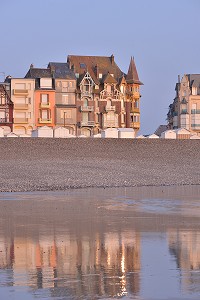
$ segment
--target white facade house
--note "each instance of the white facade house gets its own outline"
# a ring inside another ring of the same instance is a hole
[[[101,132],[101,137],[104,138],[118,138],[118,129],[116,128],[108,128],[104,130]]]
[[[32,131],[32,137],[42,137],[49,138],[53,138],[53,129],[47,126],[42,126],[44,127],[40,127],[37,129]]]
[[[176,139],[176,132],[173,130],[167,130],[161,133],[161,138],[166,139]]]
[[[133,138],[131,139],[135,138],[135,132],[133,128],[118,128],[118,138]]]

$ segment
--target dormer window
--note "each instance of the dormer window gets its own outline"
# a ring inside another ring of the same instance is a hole
[[[50,78],[41,78],[40,81],[40,88],[49,88],[47,89],[52,88],[52,79]]]
[[[79,77],[79,73],[75,73],[76,78],[78,79]]]
[[[80,68],[82,69],[86,69],[86,64],[84,63],[80,63]]]

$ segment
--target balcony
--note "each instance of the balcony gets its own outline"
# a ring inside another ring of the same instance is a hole
[[[140,97],[140,93],[138,92],[133,92],[133,96],[135,99],[139,99]]]
[[[92,106],[81,106],[80,110],[83,111],[94,111],[94,107]]]
[[[191,127],[194,129],[200,129],[200,124],[191,124]]]
[[[24,124],[28,123],[28,118],[14,118],[14,123],[17,124]]]
[[[118,127],[118,122],[114,121],[104,121],[103,123],[103,127],[106,128]]]
[[[133,128],[136,129],[140,129],[140,122],[133,122],[132,125]]]
[[[200,114],[200,110],[192,109],[191,112],[191,114]]]
[[[140,109],[138,108],[134,108],[136,107],[132,108],[131,112],[134,113],[140,113]]]
[[[28,94],[28,90],[26,89],[13,89],[13,94],[16,95],[22,95],[27,96]]]
[[[48,102],[46,103],[40,103],[40,108],[50,108],[50,103]]]
[[[106,106],[105,108],[106,112],[111,111],[115,111],[115,106]]]
[[[80,123],[81,128],[82,127],[86,126],[87,127],[94,127],[95,123],[94,121],[83,121],[81,122]]]
[[[38,121],[40,124],[47,124],[52,123],[52,118],[45,119],[41,118],[39,118]]]
[[[26,109],[24,110],[28,109],[28,104],[19,104],[15,103],[14,105],[14,109],[17,110],[23,110]]]

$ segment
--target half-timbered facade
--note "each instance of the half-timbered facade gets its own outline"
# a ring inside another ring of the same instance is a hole
[[[4,83],[0,83],[0,125],[4,130],[4,134],[9,133],[13,128],[13,104],[11,100],[10,93],[10,83],[8,82],[2,82]]]

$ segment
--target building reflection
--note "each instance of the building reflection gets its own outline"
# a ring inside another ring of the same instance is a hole
[[[181,274],[180,279],[181,277],[181,284],[183,289],[188,292],[192,290],[193,291],[200,291],[199,283],[200,271],[200,232],[195,230],[194,231],[180,230],[170,230],[168,234],[168,240],[170,253],[175,257],[178,269],[180,269]]]
[[[50,289],[52,297],[65,295],[68,293],[77,297],[87,295],[106,296],[110,297],[127,295],[127,293],[133,295],[138,295],[140,291],[140,270],[141,266],[140,257],[140,234],[133,231],[115,232],[105,232],[97,231],[90,235],[85,234],[81,235],[68,232],[67,233],[51,231],[46,234],[44,226],[37,234],[32,237],[28,234],[24,236],[16,235],[13,238],[4,232],[0,232],[0,269],[13,269],[13,275],[12,284],[18,286],[29,286],[33,289]]]

